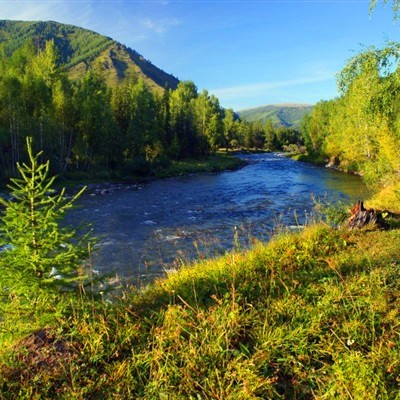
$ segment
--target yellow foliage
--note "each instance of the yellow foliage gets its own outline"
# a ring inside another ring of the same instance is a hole
[[[387,210],[394,213],[400,213],[400,182],[391,185],[384,188],[379,192],[373,196],[370,200],[367,201],[366,205],[368,208],[372,208],[382,210]]]

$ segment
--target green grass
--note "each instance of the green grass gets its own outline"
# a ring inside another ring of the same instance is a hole
[[[63,303],[64,309],[53,322],[47,321],[44,341],[27,334],[2,347],[0,373],[0,397],[6,399],[109,399],[359,399],[400,399],[399,383],[400,369],[400,310],[399,267],[400,231],[341,231],[322,225],[314,225],[297,234],[282,233],[266,244],[258,243],[250,251],[230,253],[223,257],[190,265],[141,291],[129,290],[112,303],[85,298]]]
[[[231,155],[221,154],[217,154],[200,158],[196,158],[180,160],[168,160],[158,163],[150,163],[143,160],[138,162],[134,161],[119,170],[114,171],[110,170],[93,168],[87,171],[71,171],[60,177],[58,181],[58,185],[63,186],[75,186],[78,184],[101,183],[131,181],[141,182],[156,179],[160,179],[199,173],[211,173],[237,169],[245,165],[245,161]]]
[[[326,165],[327,163],[326,157],[322,155],[311,155],[313,154],[298,152],[300,153],[295,154],[291,154],[290,157],[295,160],[309,163],[319,165]]]
[[[157,178],[162,178],[193,174],[196,173],[208,173],[219,172],[227,170],[234,170],[246,165],[244,161],[229,155],[221,154],[216,154],[216,155],[205,157],[198,159],[189,159],[176,161],[172,161],[169,165],[156,168],[153,175]]]

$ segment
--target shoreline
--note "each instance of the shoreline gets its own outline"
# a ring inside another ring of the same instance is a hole
[[[55,188],[58,190],[65,188],[67,192],[71,192],[86,186],[85,195],[97,194],[106,194],[113,190],[139,187],[161,179],[171,179],[184,176],[188,176],[200,174],[211,174],[228,171],[235,171],[249,164],[244,160],[236,156],[247,152],[241,150],[241,152],[216,154],[200,158],[195,158],[180,160],[171,160],[167,167],[157,166],[151,171],[145,175],[137,174],[121,174],[118,176],[111,171],[103,170],[76,171],[62,176],[56,175]],[[7,187],[10,179],[1,182],[0,189],[0,193],[7,194],[9,189]]]
[[[72,180],[66,181],[62,178],[56,187],[66,187],[67,189],[78,189],[86,186],[87,190],[83,194],[92,196],[101,195],[105,195],[117,190],[137,189],[144,185],[147,185],[159,180],[174,179],[187,176],[194,176],[202,174],[215,174],[223,172],[235,171],[246,166],[249,163],[231,154],[225,155],[215,155],[200,159],[190,159],[170,162],[172,167],[178,164],[178,169],[168,168],[164,171],[160,170],[155,171],[154,175],[145,177],[135,176],[130,179],[113,179],[94,181],[88,181],[76,182]],[[215,164],[216,159],[221,161],[220,165]],[[229,156],[230,162],[224,163]]]

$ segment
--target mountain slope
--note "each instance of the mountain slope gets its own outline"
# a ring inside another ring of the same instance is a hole
[[[59,53],[59,61],[71,77],[76,78],[81,76],[90,68],[100,71],[109,85],[114,85],[124,77],[131,75],[143,78],[148,86],[155,88],[163,88],[167,85],[175,89],[179,82],[177,78],[161,70],[145,59],[137,52],[107,37],[89,30],[70,25],[62,24],[52,21],[43,21],[33,22],[0,20],[0,43],[4,46],[5,54],[10,55],[29,40],[33,40],[36,46],[43,47],[46,41],[53,39]]]
[[[300,127],[301,121],[304,115],[311,112],[313,106],[309,104],[277,104],[275,105],[267,105],[254,108],[237,111],[237,114],[242,118],[250,122],[260,122],[263,124],[269,119],[271,119],[274,125],[277,126],[293,127],[297,129]]]

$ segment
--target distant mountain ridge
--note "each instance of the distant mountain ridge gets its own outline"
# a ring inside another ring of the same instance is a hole
[[[268,105],[236,111],[240,118],[244,119],[250,122],[259,122],[263,124],[270,119],[275,126],[280,126],[291,127],[299,129],[303,116],[311,112],[313,105],[309,104],[285,103],[280,104],[274,104]]]
[[[10,55],[29,40],[33,41],[37,47],[43,47],[46,41],[53,40],[58,50],[60,66],[64,67],[70,77],[77,78],[81,76],[90,68],[100,71],[109,85],[114,85],[126,76],[142,77],[149,87],[160,89],[168,86],[175,90],[179,82],[177,78],[156,67],[137,52],[110,38],[90,30],[71,25],[63,24],[52,21],[36,21],[30,22],[22,21],[0,20],[0,43],[4,48],[5,54]]]

